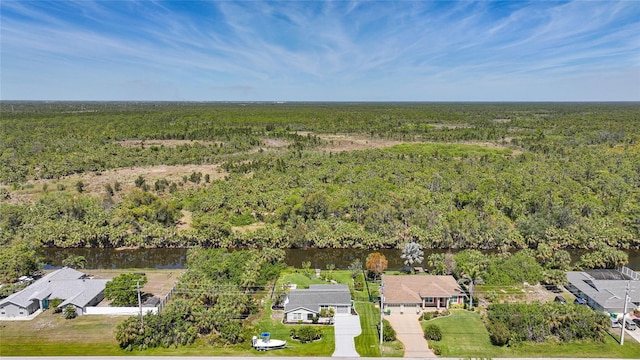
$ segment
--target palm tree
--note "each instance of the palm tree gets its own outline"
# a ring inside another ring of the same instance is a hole
[[[481,272],[477,266],[474,266],[469,272],[463,273],[461,277],[458,281],[459,284],[466,284],[469,292],[470,300],[470,308],[473,309],[473,300],[475,285],[484,283],[481,276]]]
[[[404,245],[402,252],[401,257],[404,261],[405,266],[412,268],[414,264],[421,264],[424,259],[424,253],[421,246],[415,242],[409,242]]]

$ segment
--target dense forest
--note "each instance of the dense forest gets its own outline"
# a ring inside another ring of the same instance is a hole
[[[396,247],[413,240],[426,249],[539,249],[635,249],[640,248],[640,104],[636,103],[466,103],[286,103],[75,103],[1,102],[0,109],[0,264],[3,275],[23,273],[37,264],[34,258],[41,247],[164,247],[375,248]],[[201,165],[167,177],[157,171],[160,166]],[[135,174],[134,178],[119,177],[125,170]]]

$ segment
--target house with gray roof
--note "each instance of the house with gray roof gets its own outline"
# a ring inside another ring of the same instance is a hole
[[[285,306],[285,322],[311,322],[314,317],[319,317],[321,310],[333,308],[336,315],[347,315],[351,313],[351,297],[348,285],[340,284],[317,284],[310,285],[309,289],[300,289],[290,290],[286,297],[284,302]]]
[[[640,275],[624,267],[620,270],[607,269],[599,270],[577,271],[567,272],[568,285],[564,286],[577,297],[585,299],[588,305],[597,310],[604,311],[610,313],[622,314],[624,310],[627,284],[630,288],[630,297],[627,306],[627,312],[630,312],[637,308],[640,308]]]
[[[63,308],[69,305],[75,307],[77,315],[82,315],[87,307],[97,305],[104,297],[104,290],[106,283],[111,280],[101,279],[91,279],[88,275],[76,270],[66,267],[47,274],[19,292],[11,295],[4,299],[0,300],[0,318],[27,317],[40,309],[48,309],[50,300],[59,299],[64,300],[58,307]]]

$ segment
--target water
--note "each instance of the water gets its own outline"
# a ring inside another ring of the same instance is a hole
[[[187,249],[181,248],[159,248],[120,250],[96,248],[44,248],[45,268],[60,267],[63,260],[71,255],[80,255],[85,257],[87,261],[86,268],[91,269],[116,269],[139,268],[186,268],[186,255]],[[358,258],[364,263],[367,255],[374,250],[360,249],[285,249],[286,255],[285,261],[289,266],[300,267],[303,261],[310,261],[312,268],[325,269],[328,264],[333,264],[339,269],[346,269],[353,260]],[[401,250],[397,249],[383,249],[379,252],[384,254],[388,261],[388,270],[399,270],[404,266],[400,258]],[[635,270],[640,270],[640,250],[628,250],[629,262],[627,266]],[[572,250],[571,254],[574,261],[578,259],[587,250]],[[426,250],[425,257],[434,252],[441,253],[448,250]]]

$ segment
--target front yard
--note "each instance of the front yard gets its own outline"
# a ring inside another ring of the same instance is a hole
[[[479,313],[461,310],[453,310],[450,316],[441,317],[428,321],[422,322],[423,329],[427,324],[436,324],[442,329],[442,341],[430,341],[430,344],[439,346],[442,351],[441,357],[478,358],[521,357],[565,357],[588,358],[637,358],[640,353],[640,344],[626,336],[624,346],[619,345],[617,336],[607,336],[603,343],[585,342],[562,343],[522,344],[511,347],[500,347],[492,345],[487,331]]]

